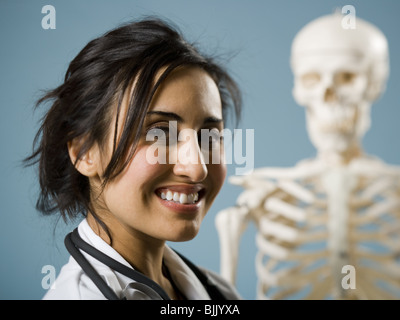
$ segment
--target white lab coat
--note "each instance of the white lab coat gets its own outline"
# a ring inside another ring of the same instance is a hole
[[[47,292],[43,298],[45,300],[99,300],[106,299],[89,277],[85,274],[75,259],[71,256],[68,263],[63,266],[53,286]],[[115,271],[81,250],[85,257],[113,290],[121,298],[125,297],[129,300],[161,300],[159,294],[149,287],[133,280]],[[208,300],[210,298],[206,290],[197,277],[193,272],[173,250],[166,245],[164,253],[164,261],[171,275],[172,279],[181,292],[190,300]],[[133,268],[123,257],[102,239],[93,232],[85,218],[78,226],[78,232],[82,239],[107,255],[130,268]],[[241,298],[235,288],[214,272],[201,268],[208,278],[210,282],[217,286],[227,299],[235,300]]]

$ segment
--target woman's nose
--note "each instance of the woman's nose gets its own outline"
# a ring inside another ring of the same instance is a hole
[[[208,170],[200,147],[198,141],[196,133],[188,131],[190,132],[182,139],[179,140],[185,140],[178,143],[177,154],[177,160],[175,164],[173,170],[175,175],[180,176],[184,176],[188,178],[193,182],[200,182],[204,180],[208,174]]]

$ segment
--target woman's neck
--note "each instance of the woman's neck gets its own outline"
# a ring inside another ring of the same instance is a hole
[[[109,233],[109,235],[93,216],[92,214],[87,214],[87,220],[89,225],[95,233],[114,249],[135,269],[159,284],[161,287],[165,281],[165,277],[162,271],[162,265],[165,245],[165,241],[155,239],[135,230],[129,229],[121,225],[117,226],[113,223],[106,223]]]

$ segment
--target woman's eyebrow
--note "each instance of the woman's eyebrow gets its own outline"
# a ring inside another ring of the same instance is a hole
[[[219,123],[223,122],[223,119],[218,118],[211,116],[213,117],[207,117],[204,121],[205,124],[212,123]]]
[[[171,112],[157,111],[151,111],[147,112],[147,115],[160,115],[169,118],[171,118],[178,121],[178,122],[182,122],[183,120],[180,116],[175,113]]]
[[[147,115],[158,115],[173,119],[179,122],[183,122],[183,121],[182,117],[177,114],[172,112],[159,111],[153,110],[155,111],[151,111],[147,112]],[[223,119],[211,116],[204,119],[203,123],[205,124],[214,123],[219,123],[223,122]]]

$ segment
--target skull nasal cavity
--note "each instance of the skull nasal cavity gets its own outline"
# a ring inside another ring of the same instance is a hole
[[[324,97],[324,101],[327,102],[332,102],[336,101],[336,97],[337,99],[335,92],[333,88],[329,87],[328,87],[325,92]]]

